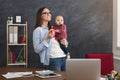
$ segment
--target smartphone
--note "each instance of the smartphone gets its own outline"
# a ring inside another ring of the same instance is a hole
[[[51,74],[38,74],[41,76],[56,76],[58,74],[54,73],[49,73]]]
[[[56,76],[58,75],[54,73],[50,73],[49,76]]]

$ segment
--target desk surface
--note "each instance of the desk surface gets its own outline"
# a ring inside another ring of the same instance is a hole
[[[4,74],[6,74],[8,72],[14,72],[17,71],[15,72],[19,71],[17,72],[21,71],[19,72],[26,71],[32,71],[34,74],[36,70],[41,70],[39,69],[28,68],[20,67],[3,67],[1,68],[0,69],[0,79],[3,80],[9,80],[5,78],[1,75]],[[55,72],[60,74],[63,76],[52,78],[43,79],[35,76],[24,77],[18,78],[8,79],[11,80],[65,80],[65,72],[55,71]]]

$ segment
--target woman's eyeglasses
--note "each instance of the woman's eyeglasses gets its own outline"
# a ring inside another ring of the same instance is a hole
[[[50,12],[44,12],[41,14],[47,14],[47,15],[52,13]]]

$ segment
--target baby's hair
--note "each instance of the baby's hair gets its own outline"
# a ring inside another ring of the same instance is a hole
[[[64,19],[62,15],[58,15],[56,16],[55,17],[55,21],[57,17],[62,17]]]
[[[56,17],[55,18],[59,16],[64,17],[61,15],[56,15]]]

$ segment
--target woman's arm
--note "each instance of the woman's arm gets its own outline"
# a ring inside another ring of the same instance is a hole
[[[45,34],[43,34],[42,30],[39,29],[41,28],[38,28],[34,30],[33,35],[33,46],[36,53],[40,53],[42,51],[47,47],[49,47],[48,41],[47,43],[45,39],[44,40]]]
[[[33,36],[33,44],[35,52],[38,53],[43,52],[41,51],[46,50],[47,47],[49,47],[49,42],[52,37],[53,39],[53,34],[54,36],[53,32],[49,31],[50,32],[46,32],[40,28],[39,28],[35,30],[34,29]]]

